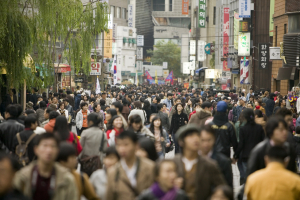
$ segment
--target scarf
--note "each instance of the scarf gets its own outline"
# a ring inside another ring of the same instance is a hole
[[[154,183],[151,187],[150,189],[155,197],[159,199],[160,200],[175,200],[177,195],[177,189],[174,187],[166,193],[163,191],[161,189],[158,183]]]

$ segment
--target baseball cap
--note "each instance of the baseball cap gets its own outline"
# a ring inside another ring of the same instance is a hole
[[[226,112],[228,107],[227,103],[224,101],[219,101],[217,104],[217,112]]]
[[[246,98],[244,97],[240,97],[239,100],[246,101]]]

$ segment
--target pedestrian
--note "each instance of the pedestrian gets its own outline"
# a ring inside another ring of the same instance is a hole
[[[249,101],[251,96],[254,96],[254,93],[252,88],[250,88],[249,92],[246,97],[246,101],[248,102]]]
[[[127,200],[131,200],[135,198],[142,193],[142,191],[148,188],[153,184],[154,180],[154,163],[147,159],[135,156],[135,152],[137,145],[138,139],[136,134],[130,131],[124,131],[117,137],[116,142],[116,148],[121,158],[120,162],[115,165],[108,173],[108,181],[107,186],[106,199]],[[125,193],[127,195],[121,195]]]
[[[115,142],[116,138],[120,133],[124,131],[124,125],[121,116],[117,115],[115,115],[115,116],[111,118],[108,124],[106,134],[108,142],[108,146],[115,146]]]
[[[181,179],[176,187],[182,188],[187,194],[190,200],[206,200],[210,197],[212,193],[212,189],[220,185],[226,184],[222,174],[217,166],[217,164],[208,159],[205,158],[198,154],[200,147],[200,136],[201,130],[195,125],[190,124],[180,128],[176,134],[176,139],[178,140],[183,153],[176,154],[174,160],[177,167],[177,171],[178,175]]]
[[[104,122],[106,127],[105,128],[107,131],[108,125],[109,123],[111,118],[116,115],[117,115],[117,111],[114,109],[108,109],[105,114],[105,122]]]
[[[62,116],[58,116],[56,119],[56,120],[53,132],[55,134],[60,138],[60,141],[66,141],[74,145],[76,148],[77,155],[78,155],[82,152],[82,148],[83,149],[79,140],[76,134],[70,131],[67,125],[67,120]]]
[[[169,133],[170,128],[170,124],[168,116],[168,114],[164,113],[165,106],[166,105],[161,103],[157,105],[158,112],[157,115],[161,120],[161,122],[162,126],[167,133]]]
[[[267,164],[266,168],[257,171],[252,174],[248,177],[245,190],[245,194],[248,200],[261,199],[266,199],[279,200],[283,199],[296,200],[300,199],[300,179],[298,175],[289,171],[290,170],[285,169],[285,166],[288,165],[289,159],[289,155],[284,147],[277,146],[273,146],[268,149],[266,155],[265,160]]]
[[[99,116],[100,120],[100,121],[99,125],[98,125],[100,129],[104,131],[105,127],[104,126],[104,113],[101,109],[101,108],[100,104],[96,103],[94,103],[93,109],[94,113],[95,113]]]
[[[80,109],[81,94],[83,92],[81,90],[77,90],[77,92],[75,94],[75,99],[74,97],[75,103],[75,108],[74,106],[75,111],[79,109]]]
[[[198,126],[199,128],[204,126],[204,125],[208,123],[208,121],[212,120],[213,119],[211,111],[212,107],[212,104],[209,102],[204,102],[199,109],[199,105],[197,108],[196,106],[196,113],[190,117],[189,124],[194,124]]]
[[[157,106],[159,102],[160,104],[160,99],[161,101],[160,97],[156,96],[152,99],[151,108],[151,112],[154,113],[158,113]]]
[[[112,101],[109,97],[108,99],[107,96],[106,92],[103,92],[101,95],[102,99],[106,101],[106,105],[110,105],[108,106],[112,105]]]
[[[72,121],[74,117],[74,114],[73,107],[70,105],[68,97],[67,99],[66,97],[63,101],[63,102],[65,106],[66,111],[67,109],[68,115],[68,119],[67,117],[68,123],[69,130],[72,130]]]
[[[176,109],[175,108],[177,104],[182,103],[182,102],[181,98],[176,98],[175,100],[175,104],[172,108],[169,114],[169,120],[171,124],[172,118],[174,113],[176,113]],[[184,113],[187,111],[183,110]]]
[[[69,114],[67,110],[66,111],[64,102],[60,102],[59,105],[57,112],[62,116],[64,116],[68,121]]]
[[[77,112],[76,119],[76,123],[77,135],[80,136],[83,130],[87,129],[88,128],[87,117],[90,113],[90,111],[88,109],[88,104],[85,102],[81,103],[80,106],[81,110]]]
[[[142,120],[140,116],[138,115],[132,115],[129,119],[128,130],[132,131],[137,134],[138,138],[147,137],[154,140],[154,136],[152,132],[142,124]]]
[[[81,97],[82,99],[80,102],[80,106],[81,104],[82,103],[87,103],[89,106],[90,100],[89,102],[89,97],[86,93],[82,93]]]
[[[162,102],[165,103],[168,109],[168,111],[171,111],[173,104],[173,99],[172,101],[173,97],[173,94],[171,93],[167,93],[167,98]]]
[[[39,127],[45,120],[44,115],[45,109],[47,108],[46,103],[45,101],[42,101],[39,103],[39,107],[36,111],[38,122]]]
[[[236,151],[238,144],[236,135],[234,127],[234,125],[228,121],[228,118],[226,114],[227,108],[227,103],[223,101],[219,101],[217,104],[217,111],[215,115],[214,116],[213,121],[209,123],[216,132],[217,137],[215,146],[216,150],[217,151],[224,154],[225,155],[229,158],[230,158],[230,150],[232,145],[234,151]]]
[[[55,111],[50,107],[46,107],[48,108],[44,110],[44,119],[45,119],[40,125],[40,127],[44,128],[44,127],[48,122],[49,124],[49,116],[51,111]]]
[[[157,200],[161,199],[166,200],[186,200],[190,199],[188,197],[183,190],[176,188],[174,183],[177,177],[177,173],[176,170],[177,166],[173,160],[163,160],[156,164],[155,169],[155,178],[156,182],[148,189],[141,194],[138,198],[138,200]]]
[[[146,101],[145,99],[143,109],[145,111],[146,115],[146,125],[150,124],[150,116],[152,113],[150,105],[150,103],[147,99]]]
[[[99,103],[100,101],[101,111],[102,109],[104,112],[105,108],[106,104],[105,106],[106,102],[104,99],[100,99]]]
[[[124,117],[122,113],[123,107],[122,103],[120,102],[114,102],[113,104],[112,102],[111,108],[116,109],[118,117],[119,116],[120,116],[123,122],[124,128],[127,129],[128,127],[128,121],[126,121],[126,119]]]
[[[37,136],[35,143],[34,151],[37,158],[37,162],[32,162],[27,166],[18,171],[15,176],[14,181],[14,187],[22,192],[26,196],[34,200],[51,200],[74,199],[78,199],[78,191],[76,186],[75,181],[72,175],[68,170],[57,163],[55,161],[57,157],[59,149],[59,140],[54,134],[50,133],[46,133]]]
[[[265,107],[265,103],[263,103],[261,99],[257,99],[255,102],[255,110],[261,110],[264,115],[266,114],[266,111],[264,107]]]
[[[56,119],[59,115],[60,114],[56,111],[51,111],[49,114],[49,122],[44,126],[44,130],[45,128],[46,132],[51,133],[53,133],[54,128],[56,120]]]
[[[230,187],[226,185],[221,185],[214,189],[213,195],[211,196],[210,200],[234,200],[234,196],[233,189]]]
[[[135,115],[136,115],[136,114],[140,116],[142,120],[142,124],[144,125],[147,117],[146,113],[143,109],[142,111],[142,106],[140,101],[136,101],[132,104],[134,104],[134,109],[132,110],[131,111],[129,115],[128,114],[128,118],[130,118],[130,116]]]
[[[106,200],[106,196],[107,182],[107,174],[109,169],[113,167],[116,163],[120,161],[120,157],[118,153],[115,148],[116,147],[108,147],[105,152],[106,155],[105,156],[103,160],[104,169],[99,169],[94,172],[93,173],[90,178],[90,180],[94,187],[97,195],[102,200]]]
[[[265,108],[266,112],[266,116],[269,117],[273,114],[274,109],[275,105],[274,96],[275,96],[274,93],[271,93],[270,96],[266,102],[265,101],[266,106]]]
[[[239,100],[239,106],[237,106],[236,110],[237,108],[236,113],[237,119],[239,119],[239,116],[244,109],[246,109],[246,98],[244,97],[240,97]]]
[[[93,107],[94,105],[96,100],[94,99],[96,98],[90,98],[89,105],[88,104],[88,109],[90,112],[91,113],[95,111],[93,111]]]
[[[202,156],[210,158],[216,161],[227,183],[230,187],[233,187],[233,176],[231,164],[231,159],[221,153],[217,152],[214,148],[216,137],[214,129],[212,129],[210,125],[206,125],[202,127],[200,135],[201,142],[200,147],[201,154]]]
[[[89,180],[89,178],[86,173],[78,172],[76,171],[77,163],[77,152],[75,148],[72,144],[64,142],[61,142],[60,146],[59,147],[59,151],[57,159],[57,162],[70,171],[71,175],[72,174],[75,181],[77,187],[78,195],[77,199],[80,199],[82,195],[84,197],[88,200],[100,200],[100,199],[96,194],[93,186]]]
[[[67,90],[67,95],[66,100],[67,98],[70,105],[71,106],[73,107],[71,108],[75,108],[75,102],[73,94],[72,95],[70,90]]]
[[[265,132],[265,127],[266,123],[265,116],[264,118],[263,114],[261,110],[254,110],[255,119],[255,123],[258,124],[262,126]]]
[[[129,109],[130,103],[128,100],[124,99],[122,101],[123,107],[122,112],[121,112],[125,120],[128,121],[130,112],[130,107]]]
[[[136,155],[140,157],[147,158],[155,162],[159,159],[155,146],[154,141],[148,138],[140,138],[138,141],[137,152],[136,150]]]

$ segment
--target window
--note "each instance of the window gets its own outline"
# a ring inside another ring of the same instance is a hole
[[[126,9],[127,8],[122,8],[122,19],[126,19],[126,11],[127,13]]]
[[[216,25],[216,7],[214,7],[213,12],[213,25]]]
[[[287,24],[284,24],[284,34],[288,33],[287,32]]]
[[[169,11],[172,11],[172,4],[173,0],[169,0]]]
[[[290,33],[296,33],[300,32],[300,14],[292,14],[294,15],[289,15],[288,18],[288,28],[287,32]]]
[[[111,12],[110,12],[113,17],[114,17],[114,15],[115,11],[114,13],[115,7],[113,6],[109,7],[111,8]]]
[[[153,0],[153,11],[165,11],[165,0]]]
[[[276,48],[277,44],[277,25],[275,28],[275,43],[274,45]]]
[[[116,12],[117,16],[115,17],[120,18],[121,18],[121,8],[119,7],[117,7],[117,14]]]

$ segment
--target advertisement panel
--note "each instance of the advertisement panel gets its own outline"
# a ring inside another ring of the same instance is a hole
[[[215,77],[215,73],[214,69],[206,69],[205,72],[205,78],[208,79],[214,79]]]
[[[206,16],[206,0],[199,0],[199,28],[205,28]]]
[[[237,49],[238,49],[238,45],[239,31],[239,20],[240,22],[239,14],[236,12],[234,12],[234,48]]]
[[[113,33],[112,28],[111,30],[110,28],[108,33],[104,32],[104,58],[112,58],[112,31]]]
[[[239,0],[239,17],[242,18],[251,18],[251,0]]]
[[[223,24],[223,53],[222,57],[226,58],[227,56],[228,58],[229,48],[229,16],[229,9],[228,7],[224,7],[224,11]],[[230,71],[230,69],[228,67],[227,58],[224,62],[223,60],[223,71]]]
[[[189,13],[189,0],[182,0],[182,15],[188,15]]]
[[[137,35],[137,46],[144,46],[144,35]]]
[[[190,63],[188,62],[183,62],[183,74],[190,74],[190,68],[189,70],[190,66]]]
[[[238,56],[250,56],[250,32],[245,32],[247,33],[239,33],[239,37],[238,50]]]

